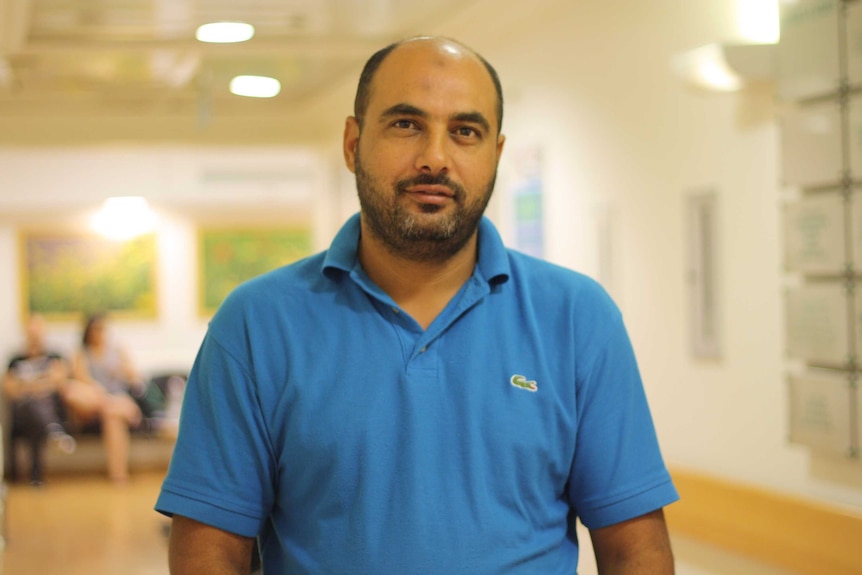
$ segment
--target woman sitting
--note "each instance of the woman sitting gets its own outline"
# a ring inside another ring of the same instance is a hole
[[[115,482],[128,481],[129,473],[130,430],[142,422],[142,413],[130,393],[142,393],[144,386],[124,350],[110,343],[106,333],[107,329],[105,315],[97,314],[87,319],[82,338],[82,347],[73,358],[73,383],[66,392],[65,397],[74,418],[83,424],[99,421],[106,451],[108,476]]]

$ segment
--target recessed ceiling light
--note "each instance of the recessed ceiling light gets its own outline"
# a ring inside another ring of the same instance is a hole
[[[262,98],[270,98],[275,96],[280,92],[281,88],[280,82],[274,78],[261,76],[242,75],[233,78],[230,83],[230,90],[234,95]]]
[[[233,43],[247,41],[253,37],[255,31],[253,26],[249,24],[240,22],[215,22],[202,25],[197,29],[196,36],[197,40],[202,42],[217,43]]]

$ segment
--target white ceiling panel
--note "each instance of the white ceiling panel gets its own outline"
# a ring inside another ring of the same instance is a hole
[[[0,0],[0,145],[49,141],[55,131],[63,130],[62,142],[75,143],[69,129],[79,125],[81,139],[91,141],[87,126],[111,126],[105,137],[123,133],[124,126],[193,125],[202,128],[225,117],[235,126],[276,121],[326,93],[329,88],[355,72],[372,51],[393,40],[424,32],[471,4],[470,0],[201,0]],[[214,21],[243,21],[255,25],[256,36],[247,43],[227,45],[202,44],[193,38],[198,25]],[[268,102],[230,95],[228,88],[231,77],[243,74],[275,76],[282,84],[282,93]]]

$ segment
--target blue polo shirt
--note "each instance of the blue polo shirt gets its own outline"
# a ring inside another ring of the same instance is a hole
[[[575,516],[591,529],[640,516],[674,501],[678,497],[662,461],[634,355],[617,308],[597,283],[575,272],[506,249],[489,219],[480,222],[478,263],[472,276],[426,331],[366,276],[356,258],[360,219],[356,215],[341,229],[328,251],[261,276],[235,289],[213,318],[188,382],[177,444],[156,508],[165,514],[180,514],[247,537],[259,536],[266,574],[468,574],[573,574],[578,561]]]

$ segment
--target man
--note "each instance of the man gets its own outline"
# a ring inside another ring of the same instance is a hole
[[[481,217],[491,195],[502,147],[502,95],[496,73],[481,57],[453,40],[418,37],[386,48],[371,57],[361,76],[353,116],[347,119],[344,135],[344,160],[356,176],[361,212],[342,228],[328,251],[254,280],[234,291],[214,317],[195,364],[187,389],[176,450],[156,508],[174,516],[169,555],[172,573],[246,573],[257,537],[266,574],[574,574],[577,564],[576,517],[590,528],[601,574],[670,574],[674,568],[661,508],[677,497],[660,455],[634,357],[618,311],[598,285],[577,273],[506,250],[492,224]]]
[[[76,451],[76,440],[66,433],[60,421],[58,405],[68,383],[69,369],[62,356],[46,349],[44,341],[45,321],[42,316],[35,314],[29,318],[26,329],[26,340],[23,352],[11,358],[3,382],[4,394],[10,405],[11,417],[9,433],[12,438],[20,437],[26,441],[30,454],[30,467],[29,480],[31,485],[38,486],[44,482],[44,448],[48,439],[52,440],[60,451],[67,454]],[[6,461],[10,480],[17,481],[18,473],[14,445],[9,445]]]

